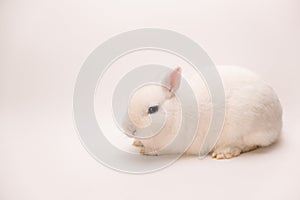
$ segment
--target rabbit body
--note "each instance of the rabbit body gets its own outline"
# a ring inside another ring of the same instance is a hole
[[[267,146],[275,142],[278,138],[280,134],[282,126],[282,109],[278,97],[270,86],[255,74],[248,70],[240,67],[232,66],[216,66],[222,80],[225,94],[225,119],[218,139],[211,152],[212,157],[219,159],[226,159],[234,157],[259,147]],[[152,105],[159,105],[158,115],[161,109],[166,112],[166,120],[163,127],[153,137],[145,139],[139,139],[135,142],[135,146],[141,147],[141,153],[150,155],[171,154],[180,153],[176,147],[179,143],[167,151],[162,151],[163,147],[171,141],[175,136],[181,121],[180,104],[178,98],[171,93],[175,93],[180,84],[180,71],[176,70],[169,76],[169,88],[164,88],[158,85],[146,86],[136,91],[129,102],[128,113],[130,119],[131,131],[135,136],[151,123],[151,115],[148,110]],[[209,127],[213,109],[219,109],[212,104],[210,93],[202,80],[195,78],[192,73],[186,76],[189,81],[189,85],[193,88],[198,105],[199,122],[196,135],[192,143],[185,153],[191,155],[199,155],[202,146]],[[185,117],[184,112],[182,117]]]

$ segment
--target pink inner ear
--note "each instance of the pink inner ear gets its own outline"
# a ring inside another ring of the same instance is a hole
[[[179,83],[180,78],[181,68],[179,67],[177,67],[171,74],[169,78],[170,87],[170,91],[174,91],[174,89],[176,89]]]

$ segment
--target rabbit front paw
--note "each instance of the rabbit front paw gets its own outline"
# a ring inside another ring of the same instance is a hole
[[[133,146],[138,147],[143,147],[144,146],[142,142],[138,140],[134,140],[132,144]]]
[[[225,148],[219,148],[215,149],[211,155],[213,158],[220,159],[228,159],[239,156],[241,153],[241,149],[237,147],[227,147]]]
[[[140,152],[140,154],[144,155],[153,156],[158,156],[158,152],[152,149],[150,149],[145,147],[141,147]]]

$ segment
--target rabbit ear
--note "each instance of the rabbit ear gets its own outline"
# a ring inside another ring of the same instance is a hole
[[[173,93],[174,92],[178,89],[180,84],[181,78],[181,69],[182,68],[178,67],[170,74],[169,74],[167,78],[167,85],[169,89],[169,92]]]

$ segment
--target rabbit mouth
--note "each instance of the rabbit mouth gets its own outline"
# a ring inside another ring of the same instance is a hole
[[[136,130],[132,131],[129,132],[125,131],[124,134],[131,138],[134,138],[136,134]]]

